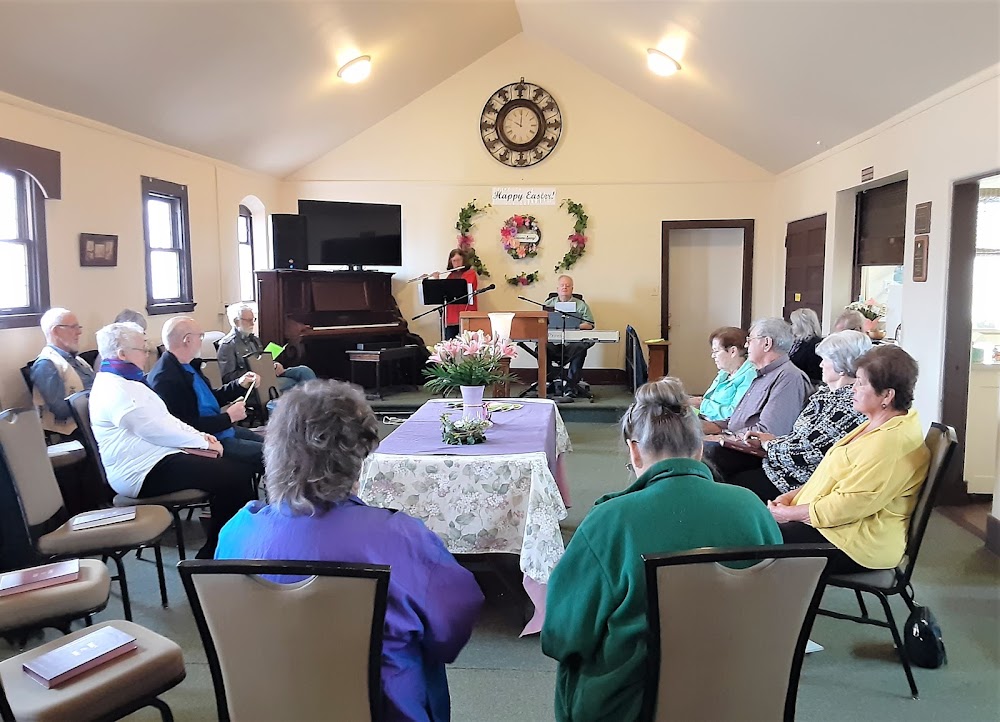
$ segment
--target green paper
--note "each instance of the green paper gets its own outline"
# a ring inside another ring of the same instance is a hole
[[[265,348],[264,351],[271,354],[273,360],[276,360],[279,355],[285,350],[286,346],[279,346],[273,342],[269,342]]]

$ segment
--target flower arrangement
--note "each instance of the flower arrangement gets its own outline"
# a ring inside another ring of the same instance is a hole
[[[521,273],[515,276],[507,276],[506,280],[509,285],[516,286],[527,286],[537,282],[540,278],[540,271],[535,271],[530,273]]]
[[[489,203],[479,208],[476,204],[475,198],[459,211],[456,227],[459,232],[457,239],[459,249],[466,251],[469,261],[479,276],[489,277],[490,273],[476,252],[473,247],[474,241],[471,231],[473,224],[473,218],[491,207]]]
[[[885,306],[872,299],[862,302],[863,301],[854,302],[845,307],[848,310],[855,310],[862,314],[866,319],[864,326],[865,333],[878,330],[879,321],[885,314]]]
[[[505,251],[511,258],[518,259],[529,258],[537,256],[537,249],[541,235],[539,226],[533,215],[515,215],[505,221],[500,231],[502,244]],[[526,231],[537,238],[534,242],[518,240],[517,235]]]
[[[446,443],[453,445],[472,445],[486,441],[485,429],[489,427],[491,422],[485,419],[465,419],[461,418],[453,419],[446,414],[442,414],[441,418],[442,430],[442,440]]]
[[[474,332],[466,331],[456,338],[436,344],[423,372],[428,379],[424,385],[431,392],[441,392],[461,386],[487,386],[499,382],[510,382],[513,378],[501,370],[501,359],[515,357],[516,350],[509,340],[495,340],[481,331]]]
[[[565,206],[570,214],[575,217],[574,232],[569,235],[570,250],[565,254],[560,262],[554,267],[556,272],[570,268],[585,254],[588,239],[585,233],[589,220],[582,205],[566,198],[559,206]]]

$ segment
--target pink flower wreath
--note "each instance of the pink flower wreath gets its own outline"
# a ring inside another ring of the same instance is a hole
[[[515,215],[506,220],[500,231],[503,248],[510,257],[516,259],[531,258],[537,256],[537,250],[538,242],[533,243],[519,242],[515,236],[523,229],[536,233],[540,241],[541,233],[536,219],[530,215]]]

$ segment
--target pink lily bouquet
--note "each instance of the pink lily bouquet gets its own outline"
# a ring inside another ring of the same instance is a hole
[[[853,302],[846,307],[846,309],[859,311],[865,317],[864,328],[865,332],[876,330],[882,317],[885,315],[885,307],[872,298],[865,301]]]
[[[481,331],[465,331],[458,337],[436,344],[423,372],[428,379],[423,386],[435,393],[462,386],[487,386],[499,382],[508,382],[513,378],[502,371],[501,360],[516,357],[516,350],[509,340],[495,339]]]

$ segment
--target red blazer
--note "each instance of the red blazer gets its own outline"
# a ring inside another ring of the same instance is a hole
[[[463,311],[473,311],[477,310],[477,298],[473,297],[470,304],[451,304],[447,307],[445,321],[446,325],[450,326],[459,325],[459,314]],[[475,269],[470,268],[461,273],[452,272],[446,277],[451,279],[462,278],[471,284],[473,291],[478,290],[478,277]]]

